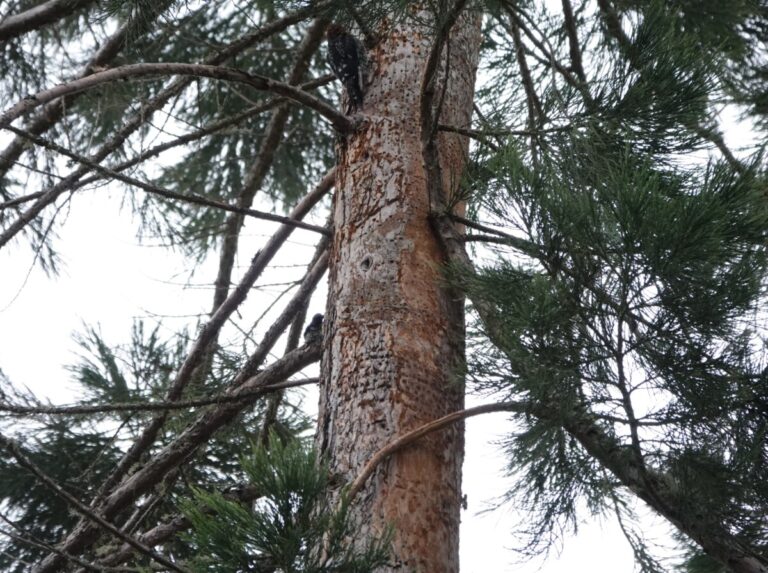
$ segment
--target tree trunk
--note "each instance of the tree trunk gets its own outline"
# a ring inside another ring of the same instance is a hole
[[[317,445],[340,483],[350,483],[374,453],[399,435],[463,407],[463,300],[442,285],[441,268],[444,258],[429,225],[429,200],[421,152],[419,107],[423,69],[433,41],[431,29],[410,20],[393,27],[369,55],[371,75],[361,115],[365,120],[360,129],[341,145],[334,209],[334,234],[329,274],[330,278]],[[458,425],[428,436],[380,465],[353,503],[352,513],[361,525],[358,539],[362,542],[391,525],[395,528],[393,565],[385,571],[457,572],[463,449],[463,426]],[[466,13],[453,28],[447,52],[450,74],[443,100],[441,123],[469,128],[480,39],[480,15]],[[439,140],[444,192],[448,199],[457,190],[467,155],[467,139],[455,134],[441,134]],[[444,83],[444,72],[438,80],[438,94]]]

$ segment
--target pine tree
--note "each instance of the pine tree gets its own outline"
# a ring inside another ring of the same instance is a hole
[[[171,334],[137,320],[127,343],[115,343],[90,324],[76,340],[83,351],[69,371],[81,390],[73,406],[54,407],[0,375],[0,428],[0,511],[3,515],[0,567],[9,571],[105,570],[125,566],[184,571],[457,571],[464,418],[492,411],[510,412],[505,449],[514,483],[506,498],[524,515],[524,527],[509,536],[525,556],[546,552],[587,513],[617,516],[642,570],[768,572],[768,381],[765,354],[766,202],[763,152],[757,145],[731,151],[723,135],[722,112],[739,109],[756,138],[766,125],[764,41],[768,23],[768,4],[755,0],[726,3],[645,0],[434,2],[211,2],[199,4],[114,0],[9,4],[1,26],[0,248],[29,256],[54,279],[60,268],[57,233],[66,223],[63,213],[106,181],[120,192],[142,238],[157,239],[193,265],[216,261],[216,276],[190,275],[211,285],[210,315]],[[364,105],[352,110],[325,62],[323,37],[331,22],[355,34],[364,50]],[[669,565],[654,552],[632,511],[639,500],[674,527],[682,559]],[[256,310],[245,298],[296,256],[285,245],[297,233],[316,239],[278,297],[261,290]],[[319,420],[307,418],[292,387],[317,382],[294,377],[321,361]],[[301,340],[309,306],[325,304],[322,336]],[[487,405],[462,411],[465,390],[487,396]],[[273,223],[269,238],[254,246],[249,231]],[[329,294],[324,304],[311,297],[327,272]]]

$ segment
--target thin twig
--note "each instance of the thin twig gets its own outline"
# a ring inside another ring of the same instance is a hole
[[[88,405],[54,406],[22,406],[0,402],[0,412],[6,412],[19,415],[40,414],[53,415],[80,415],[117,412],[161,411],[195,408],[217,404],[247,400],[258,397],[268,393],[317,383],[319,378],[308,378],[301,380],[288,381],[263,387],[255,391],[236,394],[222,394],[206,399],[187,400],[172,402],[143,402]]]

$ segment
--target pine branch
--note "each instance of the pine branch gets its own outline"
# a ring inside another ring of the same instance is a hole
[[[93,161],[100,162],[123,145],[130,135],[151,119],[154,112],[161,108],[172,98],[177,96],[192,83],[194,75],[175,79],[154,97],[142,105],[116,133],[95,152],[89,157]],[[272,21],[251,33],[221,49],[206,59],[205,64],[212,66],[216,66],[226,61],[252,45],[285,29],[317,11],[321,11],[329,6],[330,2],[326,1],[294,11],[281,18]],[[89,168],[81,167],[44,192],[38,201],[9,226],[4,235],[14,236],[42,211],[62,194],[70,190],[74,184],[88,172]],[[0,235],[0,248],[3,243],[3,235]]]
[[[190,64],[134,64],[108,70],[40,92],[9,108],[0,118],[0,128],[8,127],[11,121],[26,111],[53,99],[119,79],[163,75],[188,75],[196,77],[207,77],[243,83],[260,90],[269,91],[301,103],[323,115],[341,132],[346,132],[352,129],[353,124],[351,120],[318,98],[296,87],[261,76],[251,75],[236,69],[208,65]],[[53,187],[30,208],[19,216],[0,236],[0,249],[6,244],[19,232],[46,206],[67,189],[88,170],[83,167]],[[100,154],[89,160],[95,163],[104,158]]]
[[[520,30],[517,16],[512,11],[510,27],[515,47],[515,54],[519,69],[523,87],[526,94],[526,102],[528,109],[528,119],[529,129],[533,130],[538,125],[544,121],[544,113],[542,105],[538,97],[526,58],[524,47],[520,34]]]
[[[450,31],[467,3],[466,0],[457,0],[443,16],[438,26],[433,44],[424,69],[421,87],[420,110],[422,121],[422,141],[434,141],[434,136],[437,130],[439,111],[434,109],[434,102],[440,57],[449,37]],[[447,82],[448,69],[446,66],[446,84]]]
[[[301,104],[317,112],[324,117],[341,133],[349,133],[354,125],[349,118],[315,96],[297,87],[265,76],[250,74],[239,69],[213,65],[180,63],[140,63],[116,67],[58,85],[48,89],[32,94],[4,111],[0,117],[0,128],[4,128],[12,123],[17,118],[37,107],[59,98],[91,89],[107,83],[135,78],[148,78],[180,75],[221,80],[247,85],[257,90],[271,92]]]
[[[193,408],[257,398],[269,393],[317,383],[318,378],[309,378],[301,380],[289,381],[263,387],[254,392],[235,395],[223,394],[209,398],[168,402],[142,402],[89,405],[54,406],[24,406],[0,402],[0,411],[18,415],[34,415],[38,414],[53,415],[83,415],[119,412],[165,411]]]
[[[327,266],[327,252],[328,241],[324,240],[318,244],[307,274],[299,290],[270,328],[257,347],[256,351],[249,359],[233,382],[230,388],[238,388],[247,383],[249,378],[264,359],[282,334],[287,323],[291,322],[291,331],[289,335],[289,342],[286,348],[286,355],[296,350],[302,330],[308,300]],[[159,543],[190,525],[185,517],[178,517],[148,532],[141,539],[151,540],[153,545]],[[130,547],[123,547],[118,554],[109,556],[105,562],[115,565],[132,554]],[[282,394],[279,383],[262,388],[269,388],[272,393],[277,389],[276,397]],[[261,434],[266,436],[269,423],[266,415]],[[318,379],[309,379],[297,385],[315,383]],[[238,399],[249,394],[245,392],[237,392]],[[276,399],[274,409],[280,403]],[[285,388],[292,387],[285,383]]]
[[[662,474],[638,465],[634,456],[626,456],[626,450],[616,438],[597,424],[597,416],[593,416],[583,404],[576,403],[570,412],[563,412],[556,407],[550,407],[546,404],[532,404],[529,413],[534,416],[560,425],[581,444],[590,455],[617,478],[622,484],[697,543],[711,556],[741,573],[766,573],[765,565],[761,557],[743,546],[724,526],[714,529],[708,525],[707,530],[702,531],[697,518],[682,509],[678,494],[669,489],[669,480]],[[456,229],[448,222],[449,216],[442,209],[432,215],[432,220],[452,264],[473,273],[473,265],[460,245]],[[497,325],[493,308],[483,298],[470,294],[470,298],[484,325],[491,342],[504,352],[504,331]],[[557,413],[557,417],[553,419],[553,413]]]
[[[174,440],[152,457],[114,490],[98,507],[100,518],[106,522],[113,519],[131,503],[148,491],[170,471],[189,458],[218,430],[231,422],[244,407],[255,399],[244,399],[225,404],[218,404],[203,413]],[[279,359],[254,376],[246,380],[232,395],[248,392],[283,381],[319,359],[323,350],[319,344],[303,346]],[[88,523],[80,522],[57,548],[61,551],[74,554],[83,551],[95,541],[99,534],[99,529]],[[58,555],[48,555],[39,566],[37,573],[49,573],[58,569],[63,559]]]
[[[265,334],[255,351],[241,369],[230,385],[230,392],[234,392],[239,402],[246,393],[241,389],[248,387],[261,364],[282,335],[286,327],[298,316],[303,316],[307,302],[327,268],[328,258],[327,248],[329,242],[327,238],[323,238],[318,245],[314,256],[309,265],[309,269],[303,280],[301,286],[279,316]],[[285,355],[290,355],[296,350],[289,348]],[[277,388],[278,385],[271,385],[270,388]],[[125,459],[120,462],[127,463]],[[299,326],[298,332],[302,332]],[[114,565],[115,561],[110,560]]]
[[[110,532],[111,534],[132,546],[136,550],[169,569],[181,573],[187,573],[185,569],[178,566],[142,543],[125,534],[61,487],[26,456],[17,442],[0,434],[0,446],[6,449],[19,465],[25,468],[56,495],[61,498],[73,509],[98,526],[102,530]]]
[[[80,78],[91,74],[94,70],[109,64],[122,50],[129,33],[134,34],[143,34],[153,25],[154,19],[149,18],[132,27],[130,23],[124,25],[104,43],[76,77]],[[29,124],[24,127],[26,131],[35,135],[41,135],[61,120],[66,110],[80,94],[72,94],[71,96],[46,104]],[[25,148],[25,140],[16,136],[0,154],[0,180],[5,176],[22,154]],[[173,0],[166,0],[166,5]]]
[[[598,0],[597,2],[601,16],[609,33],[617,42],[620,48],[629,61],[637,71],[642,72],[641,68],[638,64],[638,55],[632,41],[623,30],[619,17],[611,5],[609,0]],[[745,167],[733,154],[727,146],[721,134],[714,128],[707,127],[700,124],[685,120],[684,126],[700,137],[709,141],[715,145],[732,168],[740,174],[745,173]]]
[[[122,174],[109,168],[103,167],[83,156],[54,143],[28,133],[20,129],[6,125],[5,129],[42,147],[56,152],[69,158],[98,172],[104,176],[133,186],[143,190],[148,193],[166,198],[208,207],[268,221],[278,222],[322,234],[326,235],[330,233],[328,229],[296,220],[291,218],[253,209],[234,206],[194,194],[182,194],[159,186],[144,182],[133,177]],[[7,207],[3,204],[0,204],[0,211]]]

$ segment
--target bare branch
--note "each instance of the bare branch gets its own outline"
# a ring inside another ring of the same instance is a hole
[[[250,207],[257,191],[261,186],[273,163],[275,152],[281,142],[290,111],[287,105],[282,105],[273,112],[262,140],[255,160],[247,173],[237,199],[238,207]],[[236,214],[227,218],[224,226],[221,252],[216,280],[212,312],[216,310],[226,298],[230,285],[234,263],[239,241],[239,233],[243,223],[243,216]],[[317,51],[328,23],[324,18],[318,18],[312,23],[297,50],[296,59],[288,78],[288,84],[293,85],[298,84],[308,69],[312,57]]]
[[[17,36],[44,26],[65,17],[94,2],[94,0],[49,0],[22,12],[7,17],[0,22],[0,43],[4,43]]]
[[[241,401],[248,399],[256,398],[268,393],[318,383],[318,378],[308,378],[302,380],[288,381],[263,387],[253,392],[235,395],[223,394],[205,399],[190,400],[170,402],[144,402],[91,405],[56,406],[23,406],[0,402],[0,412],[6,412],[19,415],[42,414],[49,415],[81,415],[116,412],[162,411],[195,408],[217,404]]]
[[[183,515],[177,515],[164,522],[160,523],[137,537],[144,545],[155,546],[177,536],[179,532],[188,529],[193,524]],[[130,558],[134,552],[133,548],[128,544],[124,544],[111,552],[98,562],[108,566],[114,566]],[[224,496],[245,503],[252,502],[261,495],[259,489],[249,484],[245,487],[239,488],[233,493],[226,492]]]
[[[397,438],[375,453],[352,483],[347,491],[346,501],[352,501],[379,464],[393,454],[423,437],[433,432],[438,431],[458,421],[464,420],[470,417],[493,412],[509,411],[518,413],[527,411],[527,404],[520,402],[503,402],[483,405],[452,413],[421,426]]]
[[[583,68],[581,53],[578,36],[577,26],[570,0],[562,0],[562,4],[566,31],[568,36],[571,63],[572,67],[582,84],[586,86],[587,82],[586,75]]]

